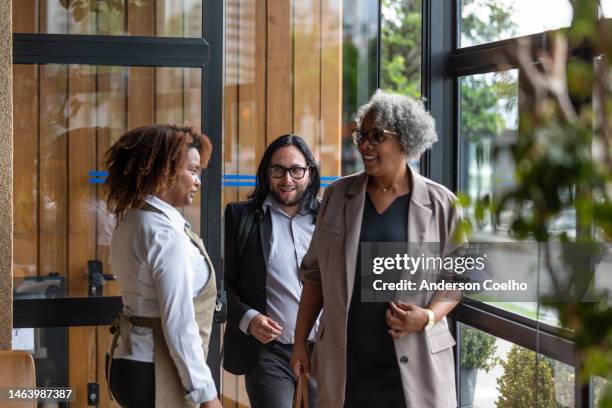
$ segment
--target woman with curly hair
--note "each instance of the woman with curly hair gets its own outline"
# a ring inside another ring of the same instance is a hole
[[[115,215],[118,223],[112,237],[110,263],[120,282],[124,309],[112,327],[114,334],[108,361],[107,379],[113,396],[122,407],[196,407],[221,408],[214,382],[206,360],[216,297],[215,272],[201,240],[176,208],[191,205],[200,184],[200,171],[207,165],[212,149],[209,139],[193,128],[173,125],[155,125],[137,128],[124,134],[107,152],[106,163],[109,173],[106,183],[109,188],[107,203],[110,212]]]
[[[363,161],[365,171],[338,180],[326,188],[309,250],[303,259],[300,271],[303,286],[295,332],[295,342],[291,364],[295,375],[310,373],[310,359],[306,339],[321,309],[322,313],[313,355],[312,372],[318,383],[320,406],[328,408],[385,407],[393,408],[410,407],[456,408],[453,351],[454,340],[449,331],[445,316],[457,305],[458,293],[425,293],[414,295],[409,303],[400,291],[392,302],[366,303],[361,300],[361,243],[401,242],[424,243],[439,242],[445,253],[453,252],[460,244],[455,242],[454,233],[461,217],[454,205],[455,197],[448,189],[412,171],[407,164],[407,159],[417,158],[437,140],[433,118],[426,112],[421,103],[405,96],[377,91],[367,104],[360,108],[353,137]]]

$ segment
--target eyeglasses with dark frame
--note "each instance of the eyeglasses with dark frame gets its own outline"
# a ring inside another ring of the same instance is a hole
[[[284,177],[288,171],[290,175],[293,179],[301,179],[305,176],[306,172],[310,167],[310,166],[305,167],[297,166],[292,167],[288,168],[283,166],[277,165],[273,165],[268,168],[269,175],[273,178],[280,179]]]
[[[371,146],[375,146],[385,141],[389,135],[397,135],[397,133],[386,130],[376,129],[372,129],[368,132],[364,132],[359,128],[357,128],[352,131],[353,140],[356,145],[360,145],[367,140]]]

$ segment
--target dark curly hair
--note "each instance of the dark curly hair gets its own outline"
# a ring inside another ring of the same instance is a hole
[[[106,164],[109,174],[106,181],[109,191],[107,198],[107,205],[110,212],[120,221],[127,210],[140,207],[146,195],[159,193],[174,184],[177,179],[177,170],[181,165],[187,152],[191,148],[196,148],[199,152],[201,159],[201,167],[205,168],[210,158],[212,151],[212,146],[210,140],[196,129],[189,126],[161,124],[140,127],[129,131],[119,138],[106,153]]]

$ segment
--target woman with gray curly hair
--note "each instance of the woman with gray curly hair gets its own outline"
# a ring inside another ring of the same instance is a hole
[[[448,189],[413,172],[407,164],[407,159],[416,159],[437,140],[434,121],[421,103],[405,96],[378,91],[358,112],[353,137],[364,164],[364,171],[338,180],[326,189],[311,244],[300,269],[303,288],[295,331],[295,342],[291,364],[295,375],[312,373],[306,340],[315,320],[322,309],[320,325],[312,358],[312,372],[318,381],[320,407],[456,407],[453,350],[454,340],[448,329],[446,315],[458,304],[456,292],[419,293],[410,297],[410,302],[398,291],[394,301],[386,303],[361,302],[361,242],[439,242],[445,253],[451,253],[460,243],[455,241],[455,231],[462,217],[453,204],[456,198]]]

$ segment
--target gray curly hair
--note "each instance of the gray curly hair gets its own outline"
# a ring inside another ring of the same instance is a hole
[[[379,128],[395,132],[402,148],[408,158],[417,158],[438,140],[435,128],[435,122],[433,118],[425,109],[421,102],[407,96],[383,91],[378,89],[368,102],[360,107],[355,118],[356,124],[359,128],[367,114],[374,114],[374,124]]]

